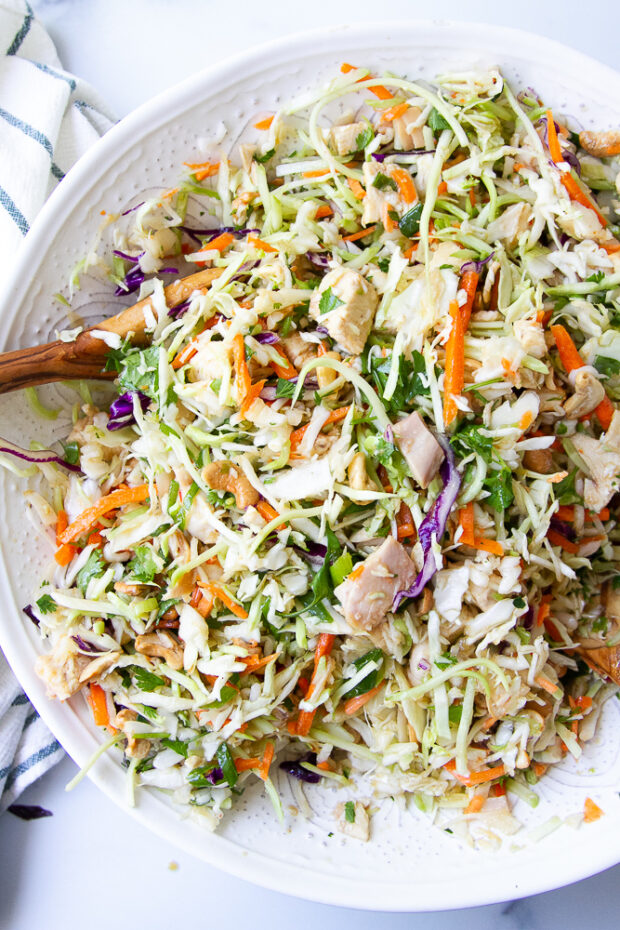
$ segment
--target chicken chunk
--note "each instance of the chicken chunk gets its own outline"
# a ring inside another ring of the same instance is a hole
[[[62,636],[57,640],[51,653],[37,657],[35,668],[36,673],[45,683],[48,697],[64,701],[80,690],[84,683],[80,680],[83,671],[89,664],[91,660],[80,652],[70,636]]]
[[[303,339],[299,332],[294,332],[282,339],[281,344],[288,359],[299,371],[307,361],[315,357],[316,353],[316,345]]]
[[[520,236],[528,230],[533,218],[533,211],[528,203],[518,203],[510,206],[495,220],[489,224],[487,231],[491,242],[499,240],[508,248],[514,248],[518,243]]]
[[[611,679],[615,684],[620,685],[620,646],[604,646],[593,648],[587,648],[583,646],[578,646],[576,650],[579,655],[583,658],[593,671],[605,678]]]
[[[584,499],[586,507],[596,513],[608,504],[611,498],[620,486],[620,411],[616,411],[607,433],[598,440],[582,434],[576,434],[574,438],[574,444],[577,451],[584,461],[590,472],[590,477],[585,479],[584,490]]]
[[[359,355],[363,350],[372,326],[379,299],[376,288],[356,271],[338,268],[325,275],[318,290],[314,291],[310,304],[310,316],[328,329],[329,335],[347,351],[352,355]],[[321,298],[333,305],[333,309],[321,310]]]
[[[369,840],[370,832],[370,822],[368,813],[363,803],[359,801],[340,803],[336,808],[334,812],[338,820],[338,825],[339,831],[347,836],[366,842]]]
[[[521,345],[523,349],[527,354],[537,358],[542,359],[546,353],[547,349],[543,328],[541,324],[535,320],[521,319],[514,322],[514,333],[516,338]]]
[[[426,488],[438,470],[444,457],[443,450],[418,413],[414,412],[394,425],[393,431],[399,448],[403,455],[416,481],[422,488]]]
[[[345,616],[350,623],[366,631],[372,630],[384,621],[387,614],[391,609],[396,594],[411,586],[417,575],[416,566],[401,543],[397,542],[393,537],[388,537],[378,550],[366,559],[335,591],[342,605]]]
[[[255,505],[258,501],[260,495],[240,469],[235,467],[230,461],[217,461],[205,466],[202,473],[204,481],[211,489],[228,492],[234,494],[237,505],[240,509]]]
[[[421,115],[421,110],[417,107],[409,107],[403,115],[393,120],[392,124],[394,131],[394,145],[397,150],[409,151],[413,149],[425,149],[424,136],[422,127],[416,127],[413,125]]]
[[[597,241],[604,237],[602,224],[594,210],[574,202],[570,204],[569,213],[557,216],[557,223],[564,233],[577,240],[592,239]]]
[[[177,639],[167,631],[159,630],[155,632],[136,636],[135,645],[136,652],[151,658],[162,658],[173,670],[179,670],[183,668],[183,650]]]
[[[382,222],[386,228],[390,228],[387,214],[394,212],[400,217],[412,207],[416,201],[406,202],[401,195],[396,172],[404,170],[385,162],[380,164],[375,161],[366,161],[362,168],[366,193],[363,203],[362,225],[366,226],[378,222]],[[415,181],[411,180],[412,186]]]
[[[564,407],[567,417],[576,419],[590,414],[603,400],[605,396],[605,391],[599,379],[585,366],[575,373],[574,393],[565,402]]]
[[[330,143],[340,157],[351,153],[357,151],[359,147],[357,143],[358,137],[364,134],[368,127],[367,123],[363,121],[360,121],[331,127],[329,135]]]

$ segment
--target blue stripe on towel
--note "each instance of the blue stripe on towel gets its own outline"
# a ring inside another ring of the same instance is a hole
[[[6,53],[9,56],[16,55],[29,32],[34,19],[34,15],[30,5],[26,2],[27,11],[28,11],[19,30],[15,36],[11,45]]]
[[[61,748],[57,740],[54,739],[49,745],[34,753],[27,759],[11,770],[5,782],[4,790],[8,790],[11,786],[20,776],[39,763],[53,754]],[[2,776],[2,772],[0,772],[0,779]]]
[[[0,186],[0,206],[4,207],[19,228],[23,235],[26,235],[29,229],[29,225],[26,219],[5,190]]]

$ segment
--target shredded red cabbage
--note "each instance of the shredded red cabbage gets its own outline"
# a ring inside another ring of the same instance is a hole
[[[11,813],[21,819],[27,821],[53,816],[52,812],[38,805],[12,804],[6,809]]]
[[[305,762],[315,765],[317,757],[315,753],[310,752],[299,759],[294,761],[287,761],[280,763],[279,768],[288,774],[306,783],[315,784],[321,780],[321,776],[317,773],[305,769],[300,763]]]
[[[389,156],[418,155],[435,154],[435,150],[417,149],[406,151],[398,151],[394,150],[380,153],[376,152],[372,153],[372,158],[381,163]]]
[[[121,216],[125,216],[135,211],[145,204],[145,202],[143,201],[121,213]]]
[[[329,260],[326,254],[309,251],[305,253],[309,261],[318,268],[325,269],[329,267]]]
[[[81,649],[85,652],[92,653],[99,653],[103,651],[93,644],[84,640],[78,635],[73,635],[71,638],[76,644]]]
[[[551,517],[550,522],[550,526],[567,539],[571,541],[575,541],[577,537],[574,527],[569,523],[555,517]]]
[[[110,407],[107,429],[113,431],[135,423],[133,398],[137,395],[139,399],[142,410],[145,411],[149,405],[150,401],[146,395],[139,391],[137,392],[126,392],[114,400]]]
[[[317,543],[307,539],[307,546],[305,549],[299,546],[293,545],[293,549],[309,562],[315,565],[322,566],[327,554],[327,547],[323,544]]]
[[[261,344],[272,345],[279,342],[280,340],[279,336],[275,333],[268,331],[264,331],[254,336],[255,340]]]
[[[455,459],[449,444],[438,436],[445,453],[445,458],[441,466],[440,473],[443,483],[443,487],[434,503],[432,508],[420,525],[418,535],[423,551],[423,566],[410,588],[397,593],[394,599],[392,610],[396,611],[404,599],[417,597],[424,589],[437,570],[436,560],[432,550],[433,537],[439,542],[443,536],[448,519],[457,497],[461,484],[461,476],[457,469]]]
[[[469,261],[464,263],[461,267],[459,273],[461,275],[465,273],[474,271],[479,274],[484,266],[494,257],[495,252],[493,250],[487,257],[479,261]]]
[[[38,627],[41,623],[34,613],[32,605],[28,604],[21,609],[31,621]]]
[[[33,464],[50,463],[57,464],[72,472],[81,473],[79,466],[71,464],[63,459],[51,450],[27,451],[1,438],[0,453],[10,454],[18,458]]]

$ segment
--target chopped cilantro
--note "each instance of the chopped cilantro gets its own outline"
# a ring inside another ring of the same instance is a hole
[[[355,805],[353,801],[347,801],[344,806],[344,810],[345,818],[346,822],[350,823],[354,823],[356,815],[355,810]]]
[[[51,613],[56,611],[56,605],[54,601],[50,595],[44,593],[36,602],[37,607],[41,614],[46,614]]]
[[[451,128],[450,125],[447,121],[437,109],[433,108],[430,113],[427,122],[431,129],[436,132]]]
[[[105,568],[101,554],[98,549],[94,549],[89,555],[88,560],[78,573],[76,578],[77,584],[83,595],[85,595],[86,590],[91,579],[102,575],[105,570]]]
[[[319,310],[321,315],[326,314],[336,309],[345,303],[333,293],[330,286],[321,295],[319,303]]]
[[[375,177],[371,185],[379,190],[384,190],[389,188],[396,191],[398,188],[395,180],[387,175],[379,172]]]

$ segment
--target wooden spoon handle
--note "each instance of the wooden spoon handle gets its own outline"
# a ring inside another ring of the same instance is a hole
[[[93,332],[98,330],[117,334],[122,338],[131,337],[132,343],[143,344],[146,338],[145,310],[149,309],[148,318],[153,312],[150,296],[116,315],[79,334],[74,341],[66,342],[58,340],[36,347],[0,354],[0,395],[22,388],[62,380],[85,379],[113,379],[116,373],[104,371],[108,349],[106,343]],[[173,307],[183,303],[196,291],[206,291],[214,279],[222,273],[222,269],[209,268],[170,284],[164,290],[167,305]]]

